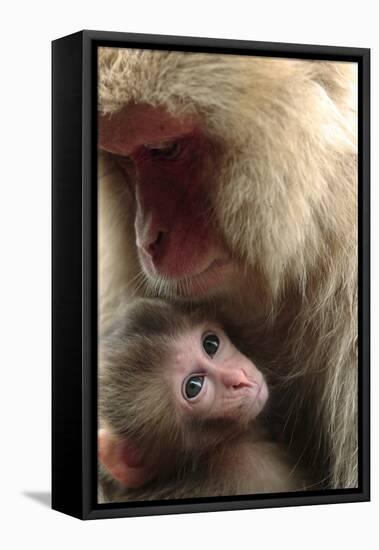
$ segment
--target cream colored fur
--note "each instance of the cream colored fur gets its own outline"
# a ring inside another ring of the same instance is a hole
[[[225,55],[215,55],[102,48],[99,57],[99,109],[102,114],[112,114],[128,104],[139,103],[162,106],[177,118],[189,113],[198,115],[204,131],[221,151],[213,199],[215,207],[214,218],[229,248],[243,266],[251,284],[247,293],[241,282],[240,300],[243,307],[235,313],[237,321],[241,315],[253,334],[269,335],[270,353],[274,350],[285,364],[282,383],[294,398],[289,404],[289,419],[295,433],[304,417],[315,461],[327,460],[323,473],[328,487],[357,487],[357,136],[357,69],[356,64]],[[127,194],[109,158],[100,159],[100,279],[101,329],[106,329],[107,322],[127,294],[138,291],[139,283],[133,227],[133,198]],[[238,295],[233,304],[238,307]]]

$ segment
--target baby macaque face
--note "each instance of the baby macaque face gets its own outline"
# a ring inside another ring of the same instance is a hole
[[[221,328],[204,324],[188,331],[175,341],[172,362],[173,369],[168,369],[170,376],[175,398],[183,415],[210,419],[233,419],[238,424],[244,425],[255,418],[262,410],[268,398],[268,389],[262,373],[257,369],[253,362],[237,350]]]

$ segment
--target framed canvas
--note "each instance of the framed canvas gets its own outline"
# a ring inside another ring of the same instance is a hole
[[[370,500],[369,406],[369,49],[84,31],[53,41],[53,273],[52,508],[83,519],[365,501]]]

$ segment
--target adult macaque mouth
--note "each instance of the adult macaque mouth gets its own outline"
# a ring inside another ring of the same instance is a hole
[[[178,280],[179,284],[182,283],[182,287],[189,296],[199,296],[204,295],[214,288],[222,285],[228,274],[229,268],[231,264],[231,261],[226,259],[215,260],[206,268],[201,272],[193,274],[189,273],[184,277]]]

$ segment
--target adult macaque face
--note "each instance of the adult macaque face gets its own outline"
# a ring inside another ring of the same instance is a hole
[[[212,147],[193,117],[177,119],[162,110],[142,105],[127,108],[109,117],[101,116],[99,124],[99,144],[102,149],[115,155],[135,198],[135,222],[136,242],[140,264],[150,283],[162,283],[180,296],[193,296],[205,294],[213,289],[222,287],[232,272],[231,258],[213,224],[212,215]]]
[[[217,419],[229,419],[234,421],[236,425],[244,426],[261,412],[268,398],[268,389],[262,374],[248,358],[238,351],[221,329],[204,325],[193,329],[182,335],[174,347],[172,362],[172,368],[168,368],[162,375],[167,376],[170,381],[174,397],[184,417],[210,420]]]

